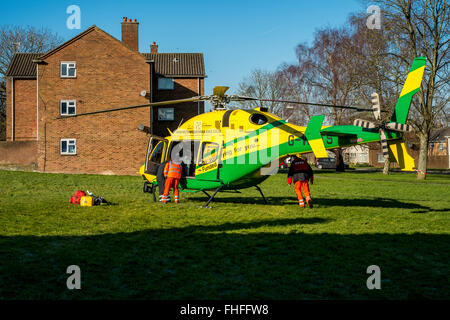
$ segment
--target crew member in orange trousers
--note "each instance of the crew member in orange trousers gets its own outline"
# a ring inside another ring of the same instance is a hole
[[[182,172],[182,167],[181,162],[178,163],[172,160],[166,164],[164,171],[164,175],[166,178],[164,193],[162,197],[162,202],[167,204],[170,190],[172,187],[174,190],[174,195],[175,203],[179,203],[179,192],[178,187]]]
[[[295,191],[298,197],[299,205],[302,209],[305,205],[303,198],[302,191],[310,208],[314,207],[313,205],[310,193],[308,181],[311,181],[311,184],[313,184],[314,178],[313,172],[311,166],[307,163],[306,159],[302,158],[301,154],[298,154],[293,157],[289,170],[288,175],[288,184],[290,185],[294,181]]]

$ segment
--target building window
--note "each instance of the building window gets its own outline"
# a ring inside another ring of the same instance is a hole
[[[60,76],[64,78],[75,78],[76,76],[76,62],[61,62]]]
[[[350,153],[349,156],[350,162],[356,162],[356,153]]]
[[[76,155],[76,139],[61,139],[60,142],[60,154],[63,155]]]
[[[159,77],[158,80],[158,89],[161,90],[173,90],[174,88],[174,83],[173,78],[165,78]]]
[[[74,115],[76,114],[76,101],[74,100],[61,100],[60,105],[60,114],[61,116]]]
[[[439,150],[440,152],[444,151],[444,144],[443,143],[439,143]]]
[[[174,108],[159,108],[158,111],[158,120],[161,121],[174,121]]]
[[[377,162],[380,163],[384,163],[385,161],[384,157],[382,153],[378,153],[377,156]]]
[[[368,160],[368,154],[366,153],[359,153],[359,162],[362,163],[366,163],[370,162]]]

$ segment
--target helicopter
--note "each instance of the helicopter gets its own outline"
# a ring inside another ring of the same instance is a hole
[[[138,171],[144,180],[144,192],[152,193],[156,203],[155,191],[158,186],[157,177],[158,168],[169,159],[177,158],[182,161],[183,173],[180,182],[180,192],[202,192],[209,198],[203,207],[207,207],[218,192],[228,192],[256,186],[266,204],[267,201],[259,185],[278,169],[278,161],[291,155],[313,152],[316,158],[328,158],[326,150],[375,142],[380,142],[384,158],[392,157],[403,171],[414,171],[414,159],[408,154],[403,138],[403,133],[413,131],[406,123],[412,96],[419,91],[426,63],[426,57],[419,57],[414,59],[390,120],[383,123],[378,93],[372,93],[372,107],[368,108],[296,101],[262,99],[260,98],[225,94],[229,87],[223,86],[214,87],[212,95],[165,101],[83,113],[72,116],[81,116],[129,109],[167,105],[198,101],[209,101],[213,107],[212,111],[195,116],[183,123],[168,136],[162,137],[151,134],[148,127],[141,125],[139,129],[149,135],[145,161]],[[351,125],[323,126],[325,115],[312,116],[306,127],[298,126],[280,118],[262,107],[254,109],[226,109],[227,104],[237,101],[271,101],[302,105],[320,106],[373,112],[375,122],[358,119]]]

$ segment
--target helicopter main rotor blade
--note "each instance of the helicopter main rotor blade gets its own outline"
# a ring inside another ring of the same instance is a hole
[[[269,99],[256,98],[252,97],[238,96],[230,96],[231,100],[239,101],[243,101],[248,100],[255,101],[274,102],[287,103],[305,105],[319,106],[337,108],[346,109],[350,109],[360,111],[373,111],[373,109],[371,108],[358,107],[344,106],[328,104],[319,103],[315,103],[298,101],[285,100]]]
[[[193,102],[202,101],[206,99],[204,97],[196,96],[198,97],[194,97],[185,99],[172,100],[150,103],[141,105],[137,105],[117,108],[107,109],[89,112],[72,115],[57,118],[59,119],[89,115],[104,113],[125,110],[134,109],[146,107],[162,106],[189,102]]]

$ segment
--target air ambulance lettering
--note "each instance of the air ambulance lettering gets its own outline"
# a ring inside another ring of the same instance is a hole
[[[304,139],[301,137],[297,137],[297,138],[293,135],[289,135],[288,138],[288,145],[290,146],[294,146],[294,145],[296,141],[298,142],[303,141],[303,145],[306,145],[304,144],[308,143],[306,139]]]
[[[288,144],[289,146],[293,146],[294,144],[295,136],[293,135],[289,135],[288,140]]]
[[[199,168],[198,169],[197,173],[204,173],[206,172],[214,169],[217,168],[218,165],[217,162],[207,165],[205,165]]]

